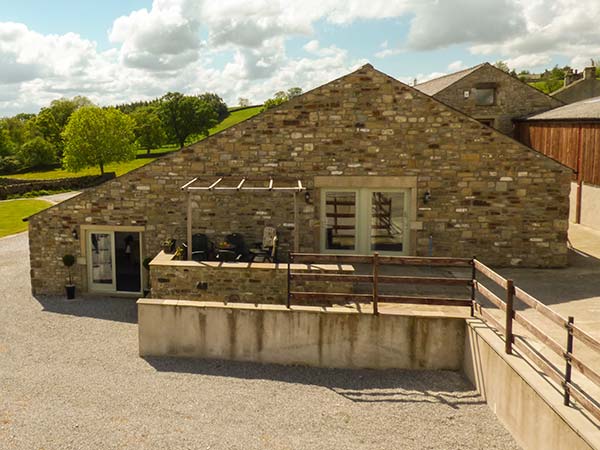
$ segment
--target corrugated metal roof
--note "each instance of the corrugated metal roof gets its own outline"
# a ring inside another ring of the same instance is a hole
[[[467,76],[487,63],[483,63],[476,66],[431,80],[414,86],[418,90],[428,95],[432,96],[443,90],[463,78]]]
[[[570,104],[557,108],[530,117],[525,120],[563,120],[586,119],[600,119],[600,97],[596,97]]]

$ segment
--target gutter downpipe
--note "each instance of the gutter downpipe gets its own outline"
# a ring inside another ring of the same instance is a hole
[[[582,195],[582,184],[583,178],[582,174],[583,164],[583,157],[582,124],[579,125],[578,139],[577,162],[577,184],[576,207],[576,216],[575,220],[576,224],[581,224]]]

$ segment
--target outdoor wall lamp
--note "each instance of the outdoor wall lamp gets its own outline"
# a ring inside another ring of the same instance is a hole
[[[429,190],[425,192],[423,196],[423,201],[426,205],[431,199],[431,194]]]
[[[76,228],[75,227],[72,231],[72,235],[73,239],[77,240],[79,238],[78,233]]]
[[[305,202],[308,204],[312,203],[311,202],[311,197],[310,192],[306,191],[304,195]]]

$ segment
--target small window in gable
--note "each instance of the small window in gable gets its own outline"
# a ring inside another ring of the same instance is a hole
[[[495,88],[476,88],[475,91],[475,96],[474,94],[476,105],[481,106],[487,106],[495,104]]]
[[[474,94],[475,104],[479,106],[487,106],[495,104],[496,96],[496,85],[493,83],[478,83],[473,90]]]

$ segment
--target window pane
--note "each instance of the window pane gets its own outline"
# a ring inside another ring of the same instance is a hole
[[[112,284],[112,256],[111,235],[106,233],[91,233],[92,253],[92,282],[96,284]]]
[[[356,192],[326,192],[325,196],[326,232],[326,248],[334,250],[354,250],[356,238]]]
[[[405,223],[405,192],[372,192],[371,229],[371,251],[395,251],[399,252],[403,251],[403,247]]]
[[[476,88],[475,91],[475,100],[477,105],[493,105],[494,101],[495,89],[491,88]]]

